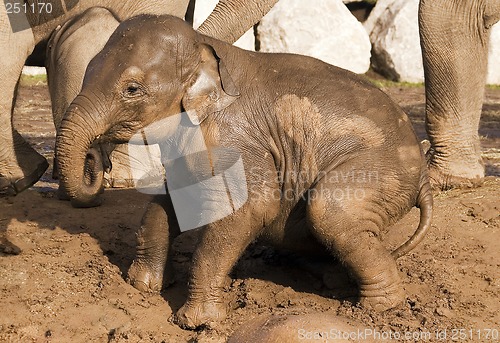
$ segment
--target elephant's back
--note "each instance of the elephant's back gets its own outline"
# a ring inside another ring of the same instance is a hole
[[[67,1],[62,3],[59,1],[50,1],[51,5],[49,14],[49,7],[45,6],[43,8],[39,7],[40,13],[27,16],[27,21],[24,25],[24,29],[32,28],[35,40],[35,44],[43,43],[47,41],[50,35],[58,26],[75,17],[78,16],[90,8],[95,7],[102,7],[107,9],[114,14],[120,22],[133,16],[141,14],[166,14],[175,16],[181,18],[185,15],[189,0],[166,0],[144,1],[128,1],[106,0],[82,0],[78,1]]]

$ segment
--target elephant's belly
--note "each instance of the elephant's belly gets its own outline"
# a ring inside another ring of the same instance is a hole
[[[287,213],[282,213],[269,225],[264,228],[264,230],[259,238],[259,242],[266,245],[270,245],[279,249],[286,250],[309,255],[323,255],[326,253],[326,249],[318,242],[311,232],[306,217],[305,209],[298,211],[293,211],[288,216]]]

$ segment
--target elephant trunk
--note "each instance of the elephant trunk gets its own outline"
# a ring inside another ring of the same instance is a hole
[[[102,191],[102,185],[104,176],[103,165],[100,149],[93,146],[94,142],[99,135],[103,134],[105,130],[105,126],[94,113],[85,110],[86,106],[81,106],[80,104],[84,98],[78,96],[69,108],[58,132],[56,142],[57,166],[59,170],[60,185],[65,190],[71,201],[71,204],[75,207],[94,207],[100,205],[99,195]]]
[[[201,33],[232,44],[237,40],[249,29],[259,21],[264,15],[268,13],[278,0],[255,1],[241,0],[229,0],[227,1],[220,1],[210,15],[201,25],[197,30]],[[233,30],[226,30],[229,26]]]

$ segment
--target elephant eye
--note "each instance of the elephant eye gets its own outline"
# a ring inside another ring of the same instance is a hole
[[[124,96],[127,97],[136,97],[144,95],[144,92],[140,84],[139,84],[135,82],[132,82],[128,84],[124,91]]]

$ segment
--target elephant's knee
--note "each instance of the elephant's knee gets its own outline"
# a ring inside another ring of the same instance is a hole
[[[180,234],[180,229],[175,214],[174,208],[170,197],[163,195],[157,195],[148,206],[142,219],[139,236],[146,239],[168,242],[172,240]]]
[[[306,202],[307,200],[307,209],[306,214],[309,221],[314,225],[321,223],[321,222],[329,211],[329,209],[333,207],[323,196],[314,189],[308,191],[307,197]]]
[[[168,221],[167,215],[165,209],[159,201],[152,201],[148,206],[144,215],[142,219],[142,227],[157,227],[162,226],[167,227]]]

